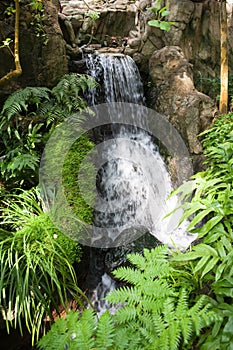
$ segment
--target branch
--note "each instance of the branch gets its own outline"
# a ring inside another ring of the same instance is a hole
[[[15,0],[15,7],[16,11],[15,16],[15,31],[14,50],[15,70],[12,71],[8,73],[0,79],[0,85],[4,85],[5,84],[10,80],[20,75],[21,75],[22,71],[21,64],[20,66],[19,51],[19,19],[20,11],[19,0]]]

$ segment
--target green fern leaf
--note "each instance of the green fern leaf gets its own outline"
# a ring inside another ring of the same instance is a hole
[[[140,285],[142,284],[144,279],[144,275],[139,271],[129,267],[123,267],[125,266],[121,267],[115,271],[113,273],[116,278],[123,280],[135,285]]]
[[[107,311],[101,315],[97,326],[96,337],[96,344],[99,350],[104,350],[111,349],[114,343],[115,335],[115,329],[113,320],[110,315],[108,311]]]
[[[70,346],[68,348],[73,350],[77,349],[88,350],[92,349],[94,346],[94,340],[93,335],[96,324],[95,320],[95,316],[93,310],[87,309],[85,309],[80,319],[77,323],[73,322],[73,319],[67,323],[67,327],[69,331],[70,336],[70,340],[69,342]],[[76,314],[78,314],[77,311]]]
[[[107,295],[106,300],[113,304],[116,303],[123,303],[128,302],[129,304],[131,303],[140,302],[141,298],[141,293],[140,289],[133,287],[123,286],[122,288],[114,290],[109,294]]]
[[[65,346],[69,340],[69,334],[67,334],[67,327],[65,319],[61,318],[59,319],[58,319],[50,330],[45,336],[41,338],[37,345],[39,349],[60,350],[64,350]],[[59,337],[57,336],[59,333]]]
[[[51,91],[47,88],[43,87],[26,87],[25,89],[17,91],[10,95],[9,97],[4,104],[1,114],[3,116],[7,116],[8,121],[9,120],[16,115],[22,113],[23,111],[27,111],[27,108],[29,104],[33,104],[38,105],[42,100],[47,101],[45,100],[49,100],[50,92]]]
[[[118,323],[123,324],[121,323],[126,323],[136,319],[138,314],[138,310],[136,309],[134,305],[127,305],[118,309],[115,316]]]

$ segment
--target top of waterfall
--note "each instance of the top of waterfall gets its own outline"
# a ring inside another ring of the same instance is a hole
[[[145,101],[142,81],[140,75],[137,65],[131,57],[123,54],[102,53],[100,54],[88,54],[87,57],[88,74],[92,76],[104,89],[104,97],[100,95],[100,91],[97,89],[91,92],[88,101],[91,106],[102,102],[123,102],[134,103],[139,105],[143,105]]]
[[[61,0],[61,5],[63,9],[63,13],[67,15],[83,14],[89,12],[99,12],[106,11],[106,9],[109,11],[128,11],[135,12],[139,9],[138,8],[135,3],[135,1],[127,0],[101,0],[97,1],[93,0],[84,0],[86,1],[78,0]]]

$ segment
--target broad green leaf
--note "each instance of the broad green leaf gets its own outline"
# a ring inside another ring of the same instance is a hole
[[[221,215],[217,215],[211,219],[203,226],[202,227],[199,232],[199,238],[203,237],[205,235],[215,226],[223,219],[223,216]]]
[[[223,272],[226,267],[226,263],[223,263],[219,265],[216,270],[215,277],[215,281],[217,282],[221,277]]]
[[[209,255],[212,256],[218,256],[218,252],[214,248],[209,245],[201,243],[199,244],[192,249],[194,250],[196,254],[199,254],[199,256]]]
[[[160,23],[160,29],[162,30],[169,31],[170,29],[170,24],[168,22],[162,21]]]
[[[194,228],[199,222],[211,212],[214,210],[212,208],[208,208],[206,209],[205,209],[199,212],[190,223],[188,227],[188,230],[190,230]]]
[[[157,20],[151,20],[149,21],[148,22],[149,27],[150,26],[154,26],[155,27],[160,28],[160,22]]]
[[[204,269],[202,273],[201,277],[203,277],[210,271],[214,268],[219,260],[219,257],[213,257],[208,263]]]
[[[163,11],[161,14],[162,17],[168,16],[170,13],[170,11],[166,10],[167,11]]]
[[[203,256],[200,261],[199,261],[195,267],[194,272],[195,273],[197,272],[204,267],[204,264],[205,266],[207,262],[210,258],[210,257],[208,254],[207,256]]]

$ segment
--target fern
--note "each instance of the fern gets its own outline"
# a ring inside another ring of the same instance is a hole
[[[24,112],[26,112],[29,104],[35,104],[37,107],[43,101],[49,100],[50,96],[50,91],[48,88],[42,87],[26,87],[25,89],[14,92],[6,101],[3,106],[3,108],[1,114],[2,117],[7,118],[8,121],[13,117]],[[1,127],[4,123],[5,125],[4,119],[2,119],[1,123]]]
[[[66,328],[70,338],[71,334],[75,333],[76,337],[71,341],[67,343],[67,339],[60,338],[58,331],[54,335],[54,326],[39,343],[39,349],[53,349],[53,337],[59,338],[62,344],[58,345],[56,339],[56,345],[59,350],[63,345],[68,349],[87,349],[87,343],[90,349],[108,349],[115,350],[132,349],[152,350],[157,349],[178,350],[183,345],[188,346],[194,336],[198,336],[201,330],[216,320],[215,314],[209,311],[210,306],[209,301],[205,296],[198,297],[196,302],[191,299],[188,291],[181,287],[176,281],[176,271],[172,267],[173,263],[168,255],[169,251],[167,247],[161,246],[150,251],[145,249],[143,257],[138,254],[129,254],[129,259],[133,267],[123,267],[114,272],[115,276],[122,279],[131,285],[123,287],[110,293],[106,298],[109,302],[118,304],[118,309],[115,314],[111,315],[107,312],[101,315],[99,319],[93,319],[93,313],[85,310],[81,317],[74,319],[74,323]],[[170,278],[169,273],[173,274],[173,278]],[[154,274],[151,272],[154,265]],[[150,272],[146,273],[148,268]]]
[[[100,316],[96,333],[96,342],[97,348],[103,350],[107,349],[111,349],[114,343],[115,331],[114,324],[113,320],[108,312],[106,312]]]
[[[23,185],[29,187],[37,185],[38,179],[38,173],[39,159],[46,142],[57,125],[61,123],[67,118],[86,107],[86,103],[84,99],[84,93],[87,88],[92,88],[96,86],[95,81],[87,75],[71,74],[64,76],[58,84],[51,90],[44,87],[28,87],[12,94],[6,101],[0,114],[0,135],[1,140],[0,144],[1,168],[1,176],[10,186],[15,187]],[[80,117],[78,121],[80,123],[82,118]]]
[[[129,255],[129,261],[137,267],[123,267],[114,272],[115,276],[131,284],[131,287],[124,287],[114,291],[107,296],[107,300],[112,303],[120,302],[124,306],[117,310],[115,317],[118,324],[125,328],[134,327],[140,335],[140,344],[144,345],[146,349],[152,349],[161,348],[170,350],[173,349],[178,349],[181,343],[188,344],[191,338],[194,334],[198,335],[200,331],[206,324],[206,318],[211,323],[212,319],[209,314],[209,307],[207,301],[203,295],[196,303],[194,302],[190,305],[188,292],[184,289],[176,288],[176,273],[168,256],[169,251],[167,247],[163,246],[150,250],[152,251],[144,250],[144,257],[137,254]],[[169,277],[173,273],[173,279]]]
[[[74,111],[78,111],[87,106],[81,96],[82,93],[82,96],[87,88],[92,89],[96,87],[97,85],[93,78],[87,75],[74,73],[65,75],[61,81],[57,85],[57,86],[52,89],[52,93],[56,99],[59,104],[64,106],[69,112]]]

